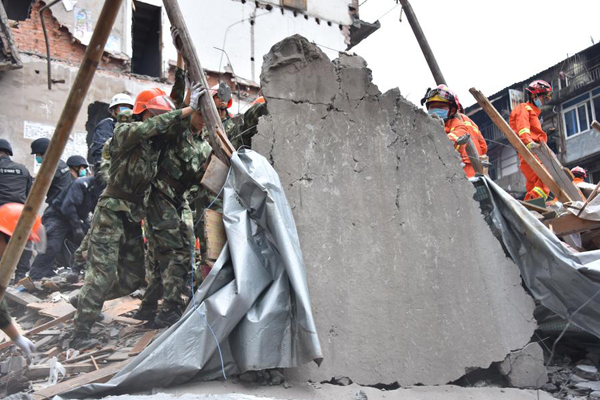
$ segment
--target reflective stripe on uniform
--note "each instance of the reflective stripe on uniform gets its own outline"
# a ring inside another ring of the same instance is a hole
[[[455,140],[459,139],[458,138],[458,136],[454,134],[450,133],[447,136],[452,139]]]
[[[472,127],[475,132],[479,133],[479,131],[477,127],[473,124],[469,123],[471,122],[465,121],[464,120],[464,124],[467,126]]]
[[[547,195],[545,192],[542,188],[538,187],[534,187],[532,191],[533,192],[545,200],[549,197]]]
[[[529,111],[534,111],[531,106],[527,105],[524,107]]]
[[[530,134],[531,133],[529,128],[524,128],[522,129],[518,132],[519,137],[520,136],[521,136],[526,133]]]

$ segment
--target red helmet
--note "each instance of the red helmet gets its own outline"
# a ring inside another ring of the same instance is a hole
[[[421,101],[421,105],[426,105],[432,102],[443,102],[448,103],[452,106],[457,108],[457,110],[461,110],[461,106],[457,95],[446,86],[442,84],[433,89],[428,89],[424,97]]]
[[[154,115],[159,115],[171,111],[175,110],[176,108],[170,97],[166,95],[160,95],[162,96],[157,96],[148,101],[144,106],[144,107]]]
[[[578,166],[571,169],[571,173],[576,177],[583,178],[583,179],[587,178],[587,173],[585,169],[581,167]]]
[[[136,99],[133,110],[133,114],[140,114],[147,110],[146,106],[149,101],[158,96],[165,96],[166,94],[162,89],[158,88],[154,88],[146,90],[139,93]]]
[[[253,101],[251,105],[262,104],[266,103],[265,98],[262,96],[259,97],[255,100]]]
[[[540,94],[544,95],[549,98],[551,98],[552,93],[552,89],[551,85],[547,82],[543,80],[536,80],[532,82],[531,82],[526,89],[531,95],[540,95]]]
[[[8,236],[12,236],[16,227],[24,207],[24,204],[14,203],[6,203],[0,207],[0,231]],[[43,237],[43,231],[42,222],[40,216],[36,215],[32,231],[28,239],[39,243]]]

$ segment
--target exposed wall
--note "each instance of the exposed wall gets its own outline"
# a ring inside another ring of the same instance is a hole
[[[324,353],[324,361],[320,368],[310,365],[295,371],[298,377],[319,382],[337,376],[347,376],[359,384],[442,384],[458,379],[471,367],[489,367],[491,362],[503,360],[509,351],[526,346],[536,326],[532,316],[533,302],[522,287],[518,268],[509,260],[483,220],[478,203],[473,200],[474,189],[461,170],[459,158],[440,125],[415,106],[403,99],[396,88],[383,94],[371,82],[371,74],[361,57],[342,55],[332,64],[320,49],[295,35],[275,45],[265,59],[261,80],[271,116],[261,118],[258,135],[253,138],[253,147],[272,160],[284,186],[295,217],[307,271],[313,309]]]

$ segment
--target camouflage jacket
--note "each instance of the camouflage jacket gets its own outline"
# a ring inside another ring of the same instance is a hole
[[[110,162],[108,173],[108,184],[98,204],[114,211],[122,211],[129,212],[133,221],[141,221],[145,215],[145,206],[150,185],[156,174],[158,161],[163,143],[154,143],[152,139],[160,135],[164,139],[171,140],[181,137],[189,127],[189,118],[181,119],[181,110],[177,110],[147,119],[145,122],[134,122],[132,118],[133,114],[130,109],[119,114],[113,137],[107,149],[109,154]]]

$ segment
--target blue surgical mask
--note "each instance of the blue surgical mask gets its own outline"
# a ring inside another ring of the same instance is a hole
[[[126,106],[119,106],[118,109],[118,113],[119,113],[123,112],[127,110],[131,110],[131,108]]]
[[[37,163],[41,164],[43,160],[43,157],[41,156],[35,156],[35,159]]]
[[[87,174],[87,170],[85,169],[81,169],[79,173],[79,177],[85,177]]]
[[[542,101],[538,98],[537,97],[534,101],[534,104],[537,106],[535,107],[541,108],[542,106]]]
[[[432,108],[428,110],[428,114],[431,115],[436,115],[441,118],[445,121],[449,118],[448,117],[449,110],[445,109],[436,108]]]

